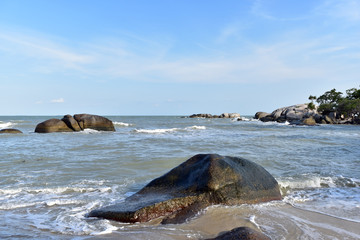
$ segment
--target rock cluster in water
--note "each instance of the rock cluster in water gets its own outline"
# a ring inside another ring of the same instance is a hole
[[[350,119],[341,119],[341,116],[337,116],[334,112],[327,115],[323,115],[319,113],[316,109],[309,109],[307,104],[298,104],[287,107],[280,108],[275,110],[271,113],[261,112],[257,112],[255,115],[255,119],[258,119],[264,122],[273,121],[282,123],[287,121],[292,124],[305,125],[328,124],[342,124],[351,123]]]
[[[69,115],[65,115],[62,119],[50,119],[40,123],[35,127],[35,132],[40,133],[63,132],[72,132],[81,131],[85,129],[92,129],[100,131],[115,131],[115,128],[111,120],[101,116],[89,114],[76,114],[73,116]]]
[[[131,223],[138,222],[146,222],[156,218],[162,217],[162,223],[180,223],[185,221],[189,217],[194,215],[199,211],[213,204],[217,204],[234,205],[248,203],[255,203],[281,199],[278,183],[264,168],[253,162],[242,158],[223,156],[215,154],[200,154],[194,156],[164,175],[152,181],[142,189],[135,194],[129,197],[122,203],[94,210],[88,214],[88,217],[95,217]]]
[[[239,113],[222,113],[221,115],[217,115],[207,114],[199,113],[201,114],[194,114],[189,116],[189,118],[239,118],[241,117]]]

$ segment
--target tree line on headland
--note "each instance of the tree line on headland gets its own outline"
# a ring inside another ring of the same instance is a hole
[[[328,124],[360,124],[360,89],[352,88],[347,90],[345,95],[334,88],[318,97],[311,95],[309,97],[310,103],[301,104],[280,108],[275,110],[271,113],[262,112],[258,112],[255,114],[255,118],[265,122],[270,121],[285,122],[289,122],[290,124],[305,125]],[[314,105],[315,100],[319,105]]]
[[[360,114],[360,89],[353,88],[346,90],[346,95],[343,97],[343,93],[338,91],[337,92],[335,88],[330,90],[318,97],[310,95],[308,99],[312,101],[307,105],[311,109],[317,108],[313,102],[315,100],[319,105],[317,111],[323,115],[328,115],[332,113],[338,118],[347,118],[358,119]]]

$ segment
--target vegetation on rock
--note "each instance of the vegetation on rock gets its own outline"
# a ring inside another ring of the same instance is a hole
[[[338,91],[337,92],[335,88],[331,90],[326,92],[322,95],[318,97],[310,95],[309,98],[312,102],[309,104],[311,108],[314,99],[319,104],[318,111],[319,112],[324,115],[328,115],[332,113],[339,118],[351,118],[358,121],[360,113],[360,89],[353,88],[346,90],[346,94],[344,97],[343,93]]]

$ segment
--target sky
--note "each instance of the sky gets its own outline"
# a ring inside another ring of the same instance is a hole
[[[224,112],[237,112],[243,115],[252,115],[259,111],[271,112],[277,108],[308,102],[309,94],[318,96],[334,88],[341,92],[360,85],[360,0],[303,0],[299,1],[279,0],[129,0],[0,0],[0,115],[60,115],[82,113],[105,115],[187,115],[198,113],[220,114]]]

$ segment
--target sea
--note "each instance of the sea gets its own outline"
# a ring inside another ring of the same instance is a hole
[[[34,134],[36,124],[51,118],[62,118],[62,116],[0,116],[0,128],[17,128],[24,134],[0,134],[0,239],[80,239],[203,239],[216,237],[220,233],[242,226],[250,227],[263,233],[273,239],[360,239],[360,125],[293,126],[287,123],[261,122],[249,116],[238,119],[217,119],[189,118],[178,116],[106,116],[115,124],[116,132],[105,132],[87,129],[81,132]],[[225,206],[217,205],[206,208],[184,223],[163,225],[156,220],[146,223],[131,224],[87,217],[87,213],[101,207],[120,203],[143,187],[153,179],[159,177],[198,153],[212,153],[246,158],[262,166],[276,178],[281,189],[283,200],[251,205]]]

